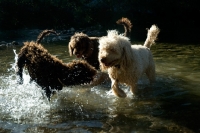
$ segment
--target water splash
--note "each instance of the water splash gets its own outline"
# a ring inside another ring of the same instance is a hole
[[[30,77],[26,69],[23,72],[23,77],[24,81],[23,84],[18,84],[17,81],[18,77],[16,74],[17,69],[16,65],[17,63],[18,55],[15,50],[13,50],[14,54],[14,61],[8,69],[8,74],[0,76],[0,85],[1,83],[0,92],[0,115],[3,120],[11,120],[17,123],[38,123],[36,124],[43,123],[49,123],[51,118],[51,113],[68,109],[74,109],[78,114],[82,113],[82,115],[89,115],[84,113],[84,109],[106,110],[112,100],[108,100],[114,97],[109,97],[108,93],[110,89],[106,90],[101,86],[96,86],[92,88],[88,87],[85,88],[81,86],[72,87],[72,88],[68,87],[64,87],[62,91],[58,92],[57,94],[53,96],[50,104],[47,99],[43,93],[43,89],[34,82],[29,83]]]
[[[10,120],[10,119],[18,123],[42,123],[42,124],[51,122],[51,117],[56,117],[55,120],[58,120],[58,118],[63,119],[62,113],[68,113],[64,110],[74,110],[71,112],[76,112],[77,116],[81,114],[82,116],[87,117],[94,116],[94,113],[88,113],[88,110],[94,110],[96,117],[99,117],[99,114],[115,114],[116,111],[124,112],[128,113],[133,110],[136,106],[140,106],[146,104],[146,99],[154,98],[170,91],[167,89],[163,89],[163,83],[158,84],[152,89],[149,92],[148,89],[143,89],[148,85],[148,81],[145,77],[138,82],[139,87],[138,88],[141,93],[139,98],[132,95],[130,91],[129,87],[123,85],[119,86],[124,90],[127,95],[127,98],[123,99],[116,97],[113,93],[110,87],[110,83],[100,85],[93,87],[85,87],[81,86],[69,87],[65,87],[55,95],[52,98],[50,104],[44,95],[43,97],[43,90],[34,82],[30,83],[30,77],[27,71],[23,71],[23,76],[24,82],[21,86],[17,82],[17,78],[16,73],[17,69],[16,65],[18,56],[15,50],[13,50],[14,54],[15,54],[14,61],[11,65],[11,68],[8,69],[8,75],[4,75],[0,76],[0,81],[1,85],[0,90],[0,115],[2,119]],[[159,78],[157,79],[166,83],[166,79]],[[175,80],[169,79],[169,84]],[[154,104],[152,101],[147,103]]]
[[[0,99],[0,115],[2,119],[12,119],[20,124],[24,118],[25,119],[30,122],[37,123],[45,123],[45,117],[48,116],[50,108],[50,104],[48,102],[44,97],[41,88],[34,83],[29,83],[30,78],[26,71],[25,70],[23,74],[24,82],[22,85],[17,84],[17,80],[16,79],[18,78],[15,73],[17,70],[16,66],[18,55],[16,54],[16,50],[12,50],[15,54],[14,62],[15,63],[11,64],[11,68],[8,69],[9,75],[4,75],[0,77],[1,78]]]

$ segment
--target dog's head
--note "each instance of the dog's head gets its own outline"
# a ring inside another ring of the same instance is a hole
[[[98,57],[100,64],[101,69],[104,70],[114,66],[115,67],[120,67],[123,65],[127,65],[127,54],[130,53],[131,47],[130,43],[128,38],[121,35],[118,35],[118,32],[114,30],[110,31],[108,31],[108,35],[104,37],[102,37],[99,41],[100,45],[99,46],[99,53]]]
[[[90,39],[86,34],[82,33],[76,33],[71,37],[68,47],[69,45],[69,52],[70,56],[75,55],[77,58],[86,57],[90,56],[91,52],[91,50],[93,47],[93,45]]]

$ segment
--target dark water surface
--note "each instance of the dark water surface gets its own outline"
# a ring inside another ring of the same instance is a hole
[[[0,128],[0,132],[11,133],[23,133],[21,132],[30,133],[40,132],[43,133],[60,133],[64,132],[75,133],[108,133],[147,133],[156,132],[160,133],[167,132],[175,133],[180,132],[184,132],[188,133],[193,132],[200,132],[200,83],[200,45],[186,44],[176,44],[158,43],[152,47],[151,51],[153,52],[155,63],[156,63],[157,81],[154,85],[150,86],[145,76],[140,79],[138,83],[138,87],[139,91],[138,96],[132,96],[127,86],[122,86],[128,95],[128,97],[124,99],[115,97],[110,89],[110,84],[107,83],[93,87],[80,86],[72,87],[66,87],[55,95],[50,103],[43,97],[41,88],[36,83],[29,83],[29,75],[25,71],[24,76],[25,81],[23,85],[19,85],[16,83],[15,68],[15,55],[13,49],[18,53],[21,46],[13,47],[5,47],[0,48]],[[69,57],[67,47],[67,43],[61,42],[43,45],[49,52],[65,62],[70,62],[73,58]]]

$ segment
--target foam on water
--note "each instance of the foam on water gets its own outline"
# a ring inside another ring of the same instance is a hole
[[[29,83],[30,78],[26,71],[23,73],[24,83],[21,85],[17,84],[17,78],[15,73],[16,69],[17,54],[16,54],[14,49],[15,57],[15,62],[11,65],[12,67],[8,70],[10,74],[8,75],[4,75],[0,77],[2,81],[1,85],[0,94],[0,111],[1,118],[8,119],[13,119],[19,121],[23,119],[27,119],[29,120],[27,121],[40,123],[41,121],[43,122],[45,117],[47,116],[50,109],[50,106],[47,100],[44,100],[44,95],[43,97],[41,88],[34,83]]]

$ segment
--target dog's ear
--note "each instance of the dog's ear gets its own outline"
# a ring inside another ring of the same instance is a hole
[[[122,60],[120,61],[122,61],[121,65],[125,66],[121,68],[126,68],[127,64],[127,57],[125,48],[123,48],[122,51]]]
[[[94,44],[92,43],[94,43],[91,39],[87,37],[88,38],[84,38],[84,43],[81,44],[85,46],[82,46],[85,48],[84,55],[88,57],[92,55],[94,48]]]
[[[123,47],[122,50],[122,57],[120,65],[122,66],[120,66],[123,70],[123,68],[126,69],[130,64],[132,60],[130,59],[131,55],[129,54],[131,54],[131,50],[130,47]]]

